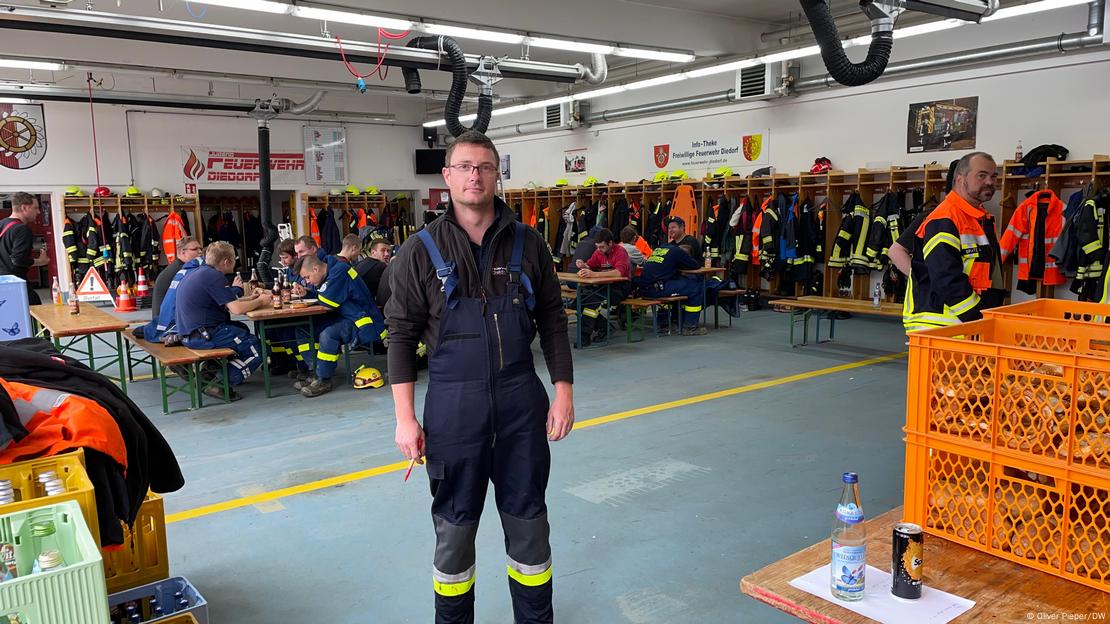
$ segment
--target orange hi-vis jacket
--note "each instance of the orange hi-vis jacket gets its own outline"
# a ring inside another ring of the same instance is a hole
[[[0,386],[10,397],[21,422],[29,434],[18,441],[12,441],[0,451],[0,465],[53,455],[81,447],[94,449],[107,455],[126,470],[127,464],[127,449],[118,425],[108,411],[94,400],[52,389],[0,379]]]
[[[183,219],[175,210],[171,210],[163,227],[162,236],[162,246],[168,261],[172,263],[176,257],[176,246],[178,241],[187,235]]]
[[[903,310],[903,322],[907,331],[948,326],[981,318],[979,294],[992,286],[991,275],[992,263],[996,261],[990,239],[982,225],[987,213],[982,208],[973,206],[954,192],[950,192],[945,199],[922,223],[916,232],[911,253],[912,263]]]
[[[1017,207],[1006,230],[999,241],[1004,261],[1017,247],[1018,261],[1018,276],[1020,280],[1042,281],[1046,285],[1061,285],[1067,281],[1053,258],[1049,256],[1064,226],[1064,204],[1052,190],[1043,190],[1032,195]]]
[[[309,235],[316,243],[318,247],[322,244],[316,213],[310,207],[308,211],[309,227]]]

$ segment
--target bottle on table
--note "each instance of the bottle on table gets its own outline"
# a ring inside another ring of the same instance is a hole
[[[51,291],[53,304],[56,306],[60,306],[64,303],[61,289],[58,277],[54,275],[52,282]]]
[[[80,307],[79,300],[77,295],[76,288],[72,282],[71,282],[68,295],[68,299],[69,311],[71,315],[80,315]]]
[[[274,280],[271,292],[272,299],[271,303],[274,310],[280,310],[282,307],[282,292],[280,275],[277,275]]]
[[[843,490],[836,510],[831,539],[831,594],[838,599],[848,601],[857,601],[864,598],[866,561],[866,531],[863,521],[864,517],[858,490],[858,474],[850,472],[842,474]]]
[[[260,289],[261,285],[257,271],[257,268],[252,268],[251,273],[250,279],[248,285],[249,293],[253,293],[256,289]]]
[[[880,284],[876,284],[874,288],[873,295],[873,307],[876,309],[880,309],[882,306],[882,288]]]
[[[281,293],[281,300],[283,304],[288,305],[291,303],[291,288],[289,282],[283,278],[282,280]]]

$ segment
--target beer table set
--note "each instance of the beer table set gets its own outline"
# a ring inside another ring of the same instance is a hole
[[[971,609],[948,621],[963,624],[986,622],[1110,621],[1110,594],[1042,572],[930,535],[925,535],[923,553],[923,584],[927,593],[931,587],[975,602]],[[830,540],[824,540],[744,577],[740,580],[740,592],[807,622],[818,624],[863,624],[877,621],[845,608],[841,603],[824,599],[794,586],[790,582],[824,565],[827,572],[830,555]],[[867,522],[867,563],[881,570],[890,570],[892,557],[892,532],[903,516],[903,507],[898,507]],[[923,613],[917,621],[927,622],[932,613]],[[887,582],[881,590],[889,593],[890,587]],[[823,582],[830,580],[826,571]]]
[[[560,282],[573,284],[575,289],[576,309],[577,318],[575,348],[582,348],[582,323],[584,307],[588,304],[600,304],[609,309],[612,285],[617,283],[626,282],[627,278],[619,277],[580,277],[577,273],[569,272],[558,272],[557,276]],[[608,344],[609,334],[609,323],[605,323],[606,338],[604,342],[599,344]]]
[[[681,271],[682,275],[694,276],[700,278],[702,289],[702,307],[703,305],[702,316],[703,322],[707,323],[709,306],[707,301],[708,283],[710,275],[727,275],[728,269],[721,267],[706,266],[701,268]]]
[[[103,374],[114,381],[126,392],[126,354],[122,334],[128,327],[127,322],[89,305],[82,305],[78,314],[71,314],[69,306],[52,304],[30,305],[29,311],[34,323],[35,336],[49,337],[59,352],[80,359],[84,359],[92,370]],[[94,353],[95,341],[111,348],[111,352],[100,356]],[[114,366],[118,367],[118,378],[104,372]],[[114,334],[114,341],[105,338],[100,334]]]
[[[266,394],[267,398],[272,398],[272,381],[270,371],[269,356],[270,350],[267,331],[283,328],[293,328],[306,327],[310,336],[315,337],[313,317],[329,312],[328,309],[315,303],[310,303],[306,300],[297,305],[285,304],[281,309],[265,308],[248,312],[245,316],[255,324],[256,334],[261,342],[262,354],[262,370]]]

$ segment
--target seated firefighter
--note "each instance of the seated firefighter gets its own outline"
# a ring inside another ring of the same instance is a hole
[[[317,317],[314,326],[318,336],[309,336],[307,330],[298,330],[298,354],[303,358],[306,368],[305,377],[293,385],[306,397],[313,398],[333,390],[332,378],[336,370],[342,345],[367,346],[384,341],[387,335],[384,319],[364,283],[350,264],[339,262],[329,265],[314,255],[307,255],[299,258],[294,268],[308,286],[314,288],[320,304],[335,311],[329,314]]]
[[[682,274],[681,270],[690,270],[700,268],[700,264],[691,255],[691,249],[685,245],[664,244],[655,248],[644,264],[642,274],[633,279],[633,285],[641,296],[649,299],[670,296],[684,296],[688,298],[683,302],[682,327],[682,336],[707,334],[706,328],[698,326],[698,320],[703,308],[703,288],[699,278]]]
[[[576,265],[579,277],[622,277],[625,281],[611,284],[609,290],[610,295],[607,305],[603,299],[588,306],[583,306],[582,331],[582,346],[589,346],[592,342],[605,340],[607,335],[605,310],[611,308],[627,297],[631,287],[629,280],[630,274],[630,264],[628,252],[620,245],[616,243],[610,230],[602,228],[594,234],[595,250],[587,261],[577,260]]]

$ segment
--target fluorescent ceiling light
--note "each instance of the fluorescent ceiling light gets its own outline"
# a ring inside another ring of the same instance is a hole
[[[617,47],[615,54],[622,57],[627,57],[678,63],[685,63],[695,60],[695,55],[688,53],[682,53],[636,48]]]
[[[961,20],[953,19],[944,20],[916,25],[903,28],[898,28],[893,31],[894,38],[898,39],[937,32],[959,27],[967,23]],[[867,37],[867,41],[870,42],[870,37]]]
[[[288,14],[293,7],[288,4],[266,0],[189,0],[193,3],[236,9],[256,11],[277,14]]]
[[[499,116],[524,112],[533,108],[525,103],[520,105],[516,105],[504,108],[499,108],[492,111],[492,116]]]
[[[446,125],[446,121],[441,119],[441,120],[432,121],[426,122],[421,125],[424,127],[437,127]]]
[[[558,39],[539,37],[530,37],[527,41],[529,45],[535,47],[555,49],[588,53],[613,54],[616,48],[614,46]]]
[[[987,22],[1019,16],[1026,15],[1073,6],[1090,4],[1089,0],[1041,0],[1041,1],[1010,7],[1000,9],[990,16],[982,18],[982,22]]]
[[[19,59],[10,59],[0,58],[0,67],[7,68],[25,69],[51,71],[59,71],[64,69],[64,65],[59,63],[39,61],[34,61]]]
[[[765,64],[769,64],[811,56],[820,53],[820,47],[816,45],[798,49],[788,50],[763,56],[757,57],[759,61]]]
[[[571,96],[571,99],[575,101],[604,97],[625,91],[627,89],[623,84],[610,87],[578,93]]]
[[[759,60],[753,59],[743,59],[741,60],[729,62],[698,69],[683,72],[687,77],[696,78],[739,70],[744,68],[756,66],[762,64]]]
[[[402,31],[411,30],[414,24],[410,21],[380,16],[302,6],[295,6],[292,10],[293,15],[303,18],[354,24],[377,28]]]
[[[429,34],[471,39],[510,44],[519,44],[524,42],[525,37],[519,34],[468,28],[435,24],[425,24],[422,29]]]
[[[21,98],[0,97],[0,103],[5,104],[29,104],[31,101],[27,99]]]
[[[681,73],[665,75],[654,78],[631,83],[625,85],[626,89],[632,90],[657,86],[680,81],[688,77]]]

